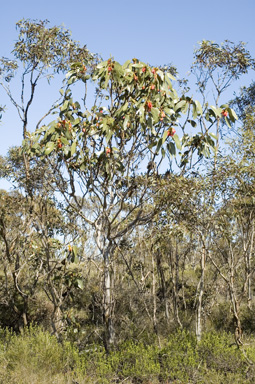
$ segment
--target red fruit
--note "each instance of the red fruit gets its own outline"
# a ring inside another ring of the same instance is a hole
[[[112,67],[110,65],[108,68],[108,72],[109,74],[112,70]]]
[[[155,89],[155,85],[153,83],[151,86],[152,91],[153,90]]]
[[[110,154],[111,153],[111,149],[108,147],[106,147],[106,154]]]
[[[150,111],[152,107],[152,105],[151,101],[147,101],[147,106]]]
[[[81,73],[85,73],[87,69],[85,65],[83,65],[82,68]]]
[[[156,72],[155,68],[153,68],[152,71],[153,74],[157,73]]]
[[[60,150],[62,147],[62,143],[60,142],[59,141],[58,145],[57,145]]]
[[[169,136],[173,137],[176,132],[176,130],[172,127],[168,129],[168,130],[167,136],[169,137]]]
[[[228,115],[228,111],[224,109],[221,113],[223,117],[227,117]]]
[[[143,67],[142,70],[143,73],[146,72],[146,67]]]

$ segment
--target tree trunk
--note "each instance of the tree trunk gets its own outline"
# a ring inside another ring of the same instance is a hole
[[[177,241],[176,239],[176,244],[175,251],[171,246],[170,253],[170,263],[171,273],[172,287],[173,307],[174,317],[176,321],[180,328],[182,328],[183,327],[179,317],[179,297],[178,293],[179,289],[179,261],[178,248]]]
[[[112,295],[112,283],[111,274],[110,255],[111,247],[107,247],[107,248],[104,252],[103,256],[104,262],[104,273],[103,296],[103,315],[105,326],[105,335],[104,340],[106,351],[110,351],[114,343],[114,330],[113,319],[114,303]]]
[[[156,253],[157,267],[158,272],[160,280],[162,295],[162,301],[164,302],[165,310],[165,317],[168,324],[169,321],[169,312],[167,296],[166,291],[166,285],[164,271],[161,264],[161,256],[159,248]]]
[[[234,280],[235,269],[234,260],[234,256],[232,247],[230,244],[229,257],[230,276],[229,283],[229,289],[230,297],[232,305],[232,309],[235,322],[235,333],[234,333],[237,346],[243,345],[242,340],[242,332],[241,323],[239,315],[239,303],[238,303],[235,291]]]
[[[201,262],[201,275],[198,287],[199,294],[198,295],[198,300],[196,314],[196,333],[197,341],[199,342],[201,341],[202,333],[202,305],[204,290],[204,280],[205,268],[206,256],[206,252],[204,244],[203,245],[201,257],[200,264]]]
[[[54,309],[52,314],[51,317],[51,324],[53,331],[54,334],[57,338],[60,335],[64,328],[63,315],[60,306],[58,306],[54,305]]]

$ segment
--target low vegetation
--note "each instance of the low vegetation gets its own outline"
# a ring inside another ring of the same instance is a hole
[[[149,343],[142,340],[138,342],[130,341],[121,344],[107,355],[103,346],[95,344],[87,345],[87,349],[79,351],[77,346],[67,341],[59,342],[56,337],[37,327],[26,329],[19,335],[6,331],[1,331],[0,358],[1,384],[39,384],[54,383],[58,384],[65,383],[72,384],[77,383],[106,384],[110,383],[155,384],[160,383],[229,384],[253,384],[255,379],[255,370],[253,364],[255,364],[255,343],[247,339],[246,355],[236,346],[231,335],[224,333],[205,333],[200,343],[196,343],[196,336],[185,331],[175,332],[162,342],[161,348],[155,342]],[[249,357],[250,364],[246,363]]]

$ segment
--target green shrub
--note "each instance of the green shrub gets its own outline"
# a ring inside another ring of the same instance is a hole
[[[113,382],[115,375],[114,367],[112,365],[111,358],[106,354],[105,350],[102,346],[98,345],[92,345],[86,350],[82,354],[84,361],[86,361],[87,373],[87,377],[93,384],[97,383],[98,384],[107,384]],[[113,355],[114,357],[114,352]]]
[[[178,379],[182,384],[187,383],[191,381],[195,378],[199,363],[199,359],[198,354],[196,350],[196,341],[194,335],[191,334],[185,331],[177,331],[176,333],[171,335],[167,343],[164,348],[160,351],[159,357],[161,369],[161,378],[164,380],[168,380],[171,382]]]
[[[201,360],[206,368],[210,370],[214,370],[218,372],[226,372],[239,373],[243,371],[245,367],[244,357],[241,352],[237,347],[235,343],[232,335],[225,333],[220,333],[213,332],[209,333],[205,333],[203,336],[201,341],[198,346],[198,352]]]
[[[27,384],[30,383],[46,383],[53,382],[56,377],[63,375],[68,378],[74,377],[74,372],[80,374],[85,371],[85,363],[80,359],[78,351],[67,342],[60,344],[55,337],[37,327],[30,327],[21,335],[6,333],[2,340],[1,348],[0,365],[4,373],[2,376],[3,383]]]
[[[153,345],[145,345],[142,343],[135,343],[131,341],[125,343],[120,346],[118,353],[117,351],[109,356],[112,366],[114,369],[122,379],[128,378],[132,378],[133,382],[144,382],[144,380],[151,381],[157,379],[160,373],[160,365],[158,359],[158,348]]]
[[[230,334],[213,332],[204,334],[200,343],[198,345],[194,334],[183,331],[172,333],[164,343],[163,348],[159,349],[156,343],[148,344],[130,341],[119,345],[117,349],[107,354],[102,346],[96,344],[88,346],[80,353],[70,342],[65,341],[61,343],[53,336],[37,327],[31,327],[19,335],[0,329],[0,384],[72,384],[76,382],[80,384],[116,384],[122,382],[126,384],[157,384],[161,383],[196,384],[255,384],[255,342],[250,335],[242,349],[237,349]],[[251,360],[254,364],[249,366],[247,358]]]

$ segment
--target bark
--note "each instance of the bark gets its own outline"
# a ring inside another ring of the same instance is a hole
[[[201,257],[200,261],[201,269],[201,275],[200,280],[198,286],[198,300],[196,314],[196,333],[197,341],[199,342],[201,341],[202,333],[202,314],[204,287],[205,264],[206,262],[206,252],[204,244],[203,244]]]
[[[170,266],[171,270],[172,288],[173,306],[174,316],[176,321],[180,328],[182,328],[182,324],[179,317],[179,299],[178,295],[179,287],[179,259],[177,243],[176,242],[176,247],[174,251],[172,246],[170,252]]]
[[[110,252],[110,248],[107,248],[104,252],[103,256],[104,262],[104,275],[103,298],[103,314],[105,326],[105,336],[104,340],[106,351],[110,351],[114,343],[114,326],[113,321],[114,303],[112,295],[111,267]]]
[[[229,267],[230,271],[229,288],[230,297],[232,305],[232,309],[235,323],[235,333],[234,333],[237,346],[243,345],[242,340],[242,330],[241,323],[239,315],[239,303],[238,303],[235,291],[235,281],[234,277],[235,273],[234,256],[232,247],[230,244],[229,255]]]
[[[164,271],[161,264],[161,256],[159,248],[156,253],[157,268],[159,277],[159,280],[161,285],[162,299],[164,303],[165,309],[165,317],[168,324],[169,321],[169,312],[167,296],[166,289],[166,285]]]
[[[54,305],[54,309],[52,314],[51,317],[51,325],[53,330],[53,334],[57,337],[60,335],[64,328],[63,316],[62,311],[60,306],[56,305]]]

